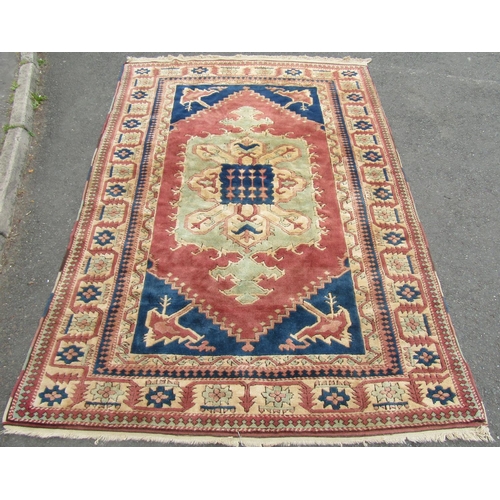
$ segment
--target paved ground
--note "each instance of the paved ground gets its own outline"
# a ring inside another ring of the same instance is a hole
[[[12,92],[11,87],[15,80],[15,77],[18,71],[18,54],[11,52],[0,53],[0,144],[2,143],[4,135],[3,126],[9,123],[9,117],[11,105],[10,98]]]
[[[349,55],[374,59],[369,67],[389,121],[430,247],[463,353],[471,368],[486,407],[492,435],[497,441],[488,445],[473,443],[466,446],[497,446],[500,441],[500,391],[498,378],[500,365],[499,288],[500,251],[498,159],[500,98],[500,54],[373,53]],[[86,53],[51,53],[37,55],[45,59],[41,92],[49,98],[36,113],[36,138],[32,145],[32,159],[23,177],[13,232],[5,247],[4,264],[0,277],[0,407],[4,408],[23,363],[58,272],[79,207],[85,181],[93,154],[113,96],[120,69],[127,55],[150,55],[154,54]],[[91,440],[42,439],[8,435],[0,437],[0,446],[94,446]],[[99,443],[99,446],[131,446],[144,444],[131,441],[126,443]],[[465,446],[462,441],[431,446]],[[334,56],[349,54],[323,54]]]

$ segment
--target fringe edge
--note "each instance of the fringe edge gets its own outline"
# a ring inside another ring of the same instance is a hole
[[[205,60],[209,61],[224,60],[234,60],[238,61],[251,60],[251,61],[266,60],[278,62],[282,61],[293,62],[303,62],[335,64],[367,65],[373,60],[370,58],[355,58],[348,56],[341,58],[322,56],[309,56],[305,55],[299,56],[282,56],[260,55],[253,54],[249,55],[242,54],[225,56],[221,55],[201,54],[198,56],[185,56],[181,54],[176,56],[172,55],[152,57],[137,57],[129,56],[126,60],[127,63],[165,62],[170,63],[176,61],[190,62],[196,60]]]
[[[93,439],[96,446],[100,441],[134,441],[157,442],[184,445],[214,445],[219,444],[231,447],[301,446],[330,446],[384,444],[426,443],[444,442],[448,440],[456,440],[490,442],[494,442],[487,426],[467,428],[445,429],[373,436],[347,437],[308,437],[258,438],[237,436],[233,437],[197,436],[183,436],[160,434],[95,431],[35,428],[7,425],[0,434],[23,435],[32,437],[45,438]]]

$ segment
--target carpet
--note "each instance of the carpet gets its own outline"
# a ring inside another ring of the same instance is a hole
[[[40,436],[241,445],[384,443],[411,441],[490,440],[484,409],[466,362],[460,351],[391,133],[367,67],[369,60],[295,57],[239,56],[176,57],[127,59],[94,158],[81,209],[56,286],[4,416],[4,432]]]

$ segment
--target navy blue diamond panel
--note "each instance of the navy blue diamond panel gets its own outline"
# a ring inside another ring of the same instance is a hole
[[[226,164],[222,164],[220,175],[221,187],[221,204],[248,204],[252,205],[263,204],[273,204],[273,187],[274,173],[271,165],[257,165],[247,166]]]
[[[178,85],[176,91],[171,121],[173,124],[215,104],[235,93],[247,89],[251,90],[282,106],[308,119],[323,125],[324,123],[316,88],[314,87],[289,86],[239,85]]]
[[[296,355],[319,354],[364,354],[365,350],[361,330],[360,320],[357,311],[351,273],[347,271],[320,290],[303,305],[300,305],[265,335],[261,336],[258,342],[254,343],[254,350],[249,353],[242,349],[243,345],[216,324],[196,307],[192,308],[178,318],[178,324],[184,328],[198,333],[214,349],[207,355],[231,355],[246,356],[282,354]],[[137,324],[131,351],[137,354],[174,354],[194,356],[204,356],[208,353],[191,348],[195,344],[201,345],[201,339],[187,347],[184,339],[175,340],[167,344],[161,341],[149,346],[146,345],[145,338],[148,332],[147,319],[148,312],[153,309],[161,312],[163,303],[169,303],[164,312],[169,316],[174,315],[190,304],[182,295],[168,284],[148,272],[140,305]],[[335,341],[330,343],[319,337],[307,342],[292,336],[303,330],[318,324],[318,316],[311,312],[316,310],[325,315],[331,313],[329,297],[336,297],[335,313],[344,308],[350,315],[351,325],[348,330],[351,338],[349,345],[344,345]],[[285,351],[281,347],[289,341],[298,349]],[[165,296],[169,299],[164,302]]]

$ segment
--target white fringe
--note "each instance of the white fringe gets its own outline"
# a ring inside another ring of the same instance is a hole
[[[190,445],[198,446],[219,444],[231,447],[248,446],[254,447],[271,446],[330,446],[384,444],[404,444],[409,442],[416,443],[445,442],[449,440],[456,440],[490,442],[494,441],[487,426],[468,428],[447,429],[405,433],[370,436],[336,437],[288,437],[268,438],[242,437],[238,435],[226,437],[185,435],[176,435],[124,432],[112,432],[93,430],[75,430],[40,428],[5,425],[2,433],[42,438],[93,439],[96,446],[100,441],[132,441],[159,442],[167,444]]]
[[[182,55],[172,55],[152,57],[127,57],[127,63],[144,63],[165,62],[170,63],[174,61],[179,61],[186,62],[204,60],[210,61],[223,60],[230,60],[241,61],[248,60],[255,61],[266,60],[278,62],[283,61],[305,63],[309,62],[313,63],[344,64],[368,65],[372,59],[358,58],[353,58],[349,56],[342,58],[319,56],[309,56],[305,55],[299,56],[289,56],[285,55],[277,56],[252,54],[246,55],[247,54],[230,55],[226,56],[222,55],[200,54],[199,56],[186,56]]]

